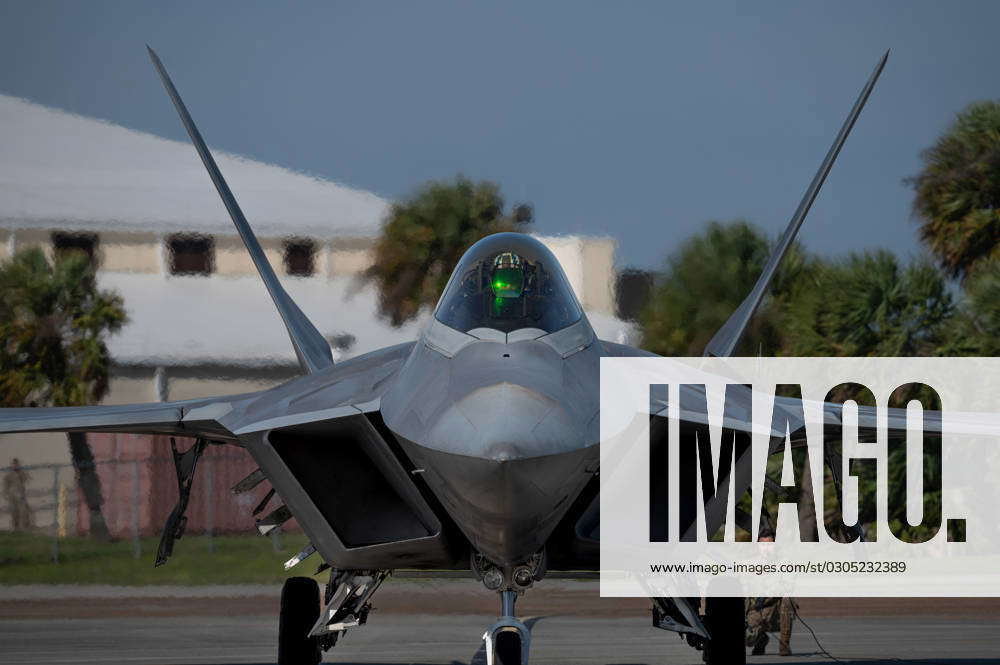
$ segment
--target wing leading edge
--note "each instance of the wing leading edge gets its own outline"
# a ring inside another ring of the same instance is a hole
[[[337,365],[326,372],[301,377],[267,390],[225,396],[165,402],[104,406],[9,408],[0,410],[0,433],[69,431],[200,436],[210,439],[236,442],[241,434],[363,413],[377,409],[378,399],[413,347],[413,343],[405,343],[358,356]]]
[[[218,440],[235,441],[235,436],[217,420],[232,411],[232,397],[169,402],[105,406],[16,408],[0,409],[0,433],[59,432],[100,432],[171,435],[197,437]]]

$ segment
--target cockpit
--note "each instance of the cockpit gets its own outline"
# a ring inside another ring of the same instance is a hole
[[[545,335],[561,330],[579,321],[582,316],[582,310],[559,264],[550,250],[535,238],[517,233],[501,233],[486,237],[467,250],[455,269],[435,310],[435,318],[444,325],[464,333],[482,328],[507,333],[525,329],[534,329]]]

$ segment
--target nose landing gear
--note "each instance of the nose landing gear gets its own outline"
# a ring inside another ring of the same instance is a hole
[[[487,629],[483,636],[487,665],[527,665],[531,636],[528,627],[515,617],[515,605],[517,597],[545,575],[545,550],[540,550],[525,563],[515,566],[500,567],[491,563],[480,553],[474,552],[472,558],[472,571],[487,589],[497,591],[500,601],[500,615],[497,621]]]
[[[511,589],[506,589],[499,592],[501,604],[501,615],[495,623],[484,633],[483,637],[487,659],[487,665],[527,665],[530,645],[530,633],[528,628],[514,616],[514,610],[517,592]]]
[[[517,600],[517,592],[512,589],[506,589],[500,592],[500,618],[483,633],[483,640],[486,644],[486,665],[528,665],[528,649],[531,645],[531,634],[526,626],[514,617],[514,604]]]

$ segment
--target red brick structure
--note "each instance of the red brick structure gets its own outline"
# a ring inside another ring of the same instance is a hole
[[[113,537],[120,538],[132,537],[136,528],[142,536],[159,535],[167,517],[177,502],[177,483],[171,455],[170,437],[127,434],[89,434],[87,438],[93,451],[102,488],[104,516]],[[199,462],[187,511],[187,533],[245,533],[254,531],[253,509],[271,487],[266,481],[249,493],[234,495],[230,488],[258,466],[243,448],[228,446],[208,446]],[[89,513],[81,495],[77,503],[77,531],[82,535],[89,531]],[[179,450],[184,451],[194,443],[193,439],[175,437]],[[269,510],[280,504],[280,498],[274,497]]]

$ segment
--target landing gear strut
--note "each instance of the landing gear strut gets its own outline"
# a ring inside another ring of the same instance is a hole
[[[487,659],[487,665],[527,665],[530,642],[530,633],[527,627],[514,616],[514,611],[517,594],[513,589],[506,589],[499,592],[501,605],[500,616],[497,621],[484,633],[483,637]]]
[[[519,565],[502,567],[496,566],[477,551],[472,554],[472,572],[488,589],[497,591],[500,602],[500,617],[483,635],[487,665],[527,665],[530,645],[530,631],[515,615],[515,605],[517,597],[545,575],[546,559],[544,549],[534,554],[529,560]]]

